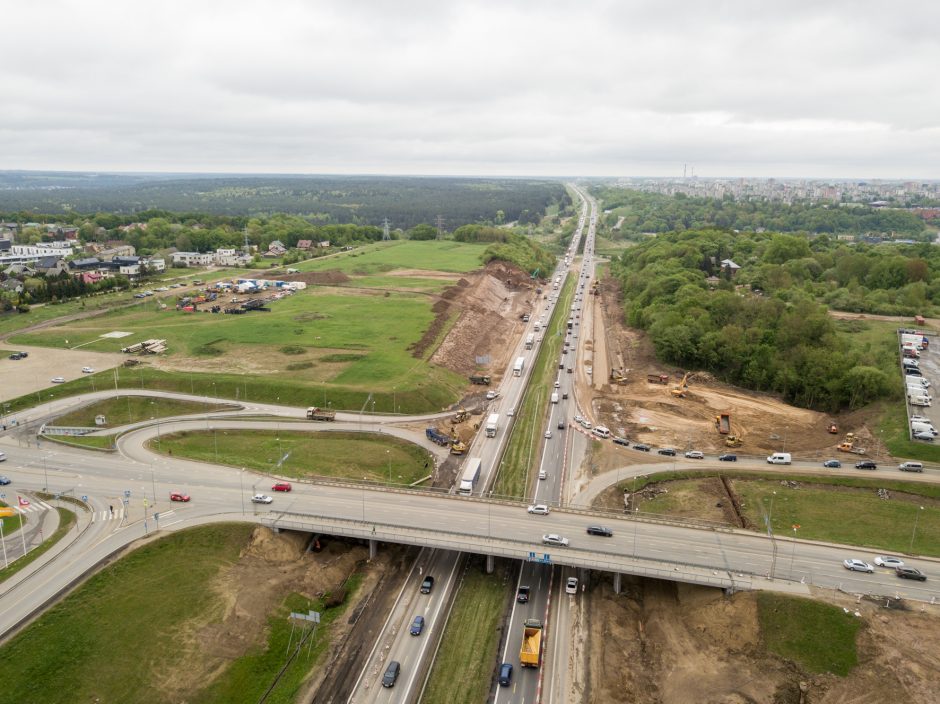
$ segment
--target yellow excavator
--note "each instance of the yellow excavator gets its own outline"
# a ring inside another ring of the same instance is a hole
[[[622,369],[618,369],[612,368],[610,375],[610,381],[615,384],[621,385],[625,385],[628,383],[628,379],[624,374]]]
[[[451,423],[458,424],[465,421],[469,418],[469,414],[465,408],[460,407],[455,414],[451,419]]]
[[[690,372],[686,372],[677,386],[673,387],[670,391],[671,395],[676,398],[685,398],[688,387],[688,380],[691,374]]]
[[[454,455],[462,455],[466,453],[468,449],[468,445],[461,441],[459,434],[453,428],[450,453]]]
[[[735,435],[728,435],[725,439],[725,443],[726,447],[732,448],[736,448],[741,446],[743,442],[741,438]]]

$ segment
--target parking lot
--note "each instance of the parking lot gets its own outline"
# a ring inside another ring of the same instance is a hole
[[[125,356],[119,353],[109,353],[95,352],[81,349],[67,350],[52,348],[20,346],[4,341],[3,348],[8,352],[0,358],[0,377],[3,381],[0,387],[0,403],[31,393],[57,386],[51,379],[61,377],[68,381],[83,376],[82,369],[87,366],[98,372],[118,366],[125,360]],[[28,357],[17,360],[8,359],[9,353],[23,351],[28,352]]]
[[[921,416],[929,419],[929,424],[935,429],[940,423],[940,412],[931,405],[919,405],[907,390],[908,383],[917,386],[917,382],[912,381],[915,377],[909,375],[904,367],[912,357],[906,357],[903,351],[904,329],[899,332],[899,339],[902,345],[901,368],[902,380],[905,385],[906,391],[908,427],[911,432],[912,439],[917,442],[932,442],[925,433],[919,438],[913,437],[914,433],[911,429],[911,416]],[[924,378],[931,384],[926,390],[925,396],[931,397],[936,391],[938,382],[940,382],[940,354],[935,348],[940,342],[935,335],[922,335],[922,331],[918,330],[918,334],[928,338],[929,343],[926,349],[921,349],[919,356],[915,359],[916,367],[921,373],[917,379]],[[914,333],[914,330],[907,330],[906,334]]]

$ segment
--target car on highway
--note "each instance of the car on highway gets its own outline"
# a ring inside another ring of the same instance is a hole
[[[95,372],[94,368],[85,366],[87,367],[82,367],[82,373],[86,374],[90,374]]]
[[[704,459],[704,454],[700,451],[695,450],[691,450],[684,453],[685,458],[694,459]]]
[[[733,453],[724,453],[718,457],[718,461],[733,462],[737,462],[737,455]]]
[[[825,468],[841,468],[841,462],[836,459],[829,459],[824,462],[822,466]]]
[[[929,442],[933,442],[935,438],[934,434],[928,431],[922,431],[917,431],[913,433],[913,438],[916,439]]]
[[[925,574],[916,568],[905,566],[895,568],[896,575],[900,578],[911,579],[919,581],[926,581],[927,578]]]
[[[538,515],[548,515],[550,511],[549,507],[544,504],[536,504],[534,505],[530,505],[527,509],[528,513]]]
[[[874,461],[868,460],[863,460],[855,463],[855,469],[875,470],[877,469],[877,465]]]
[[[290,492],[292,489],[292,485],[288,482],[278,482],[272,485],[272,491],[283,492]]]
[[[2,451],[0,451],[0,461],[5,461],[7,458],[6,454]]]
[[[879,555],[874,558],[874,565],[882,567],[895,568],[904,566],[904,562],[898,558],[889,556],[885,556]]]
[[[181,492],[174,491],[169,494],[170,500],[174,502],[189,502],[191,498],[188,494]]]
[[[668,456],[676,456],[676,450],[672,448],[660,448],[657,452],[658,454]]]
[[[554,388],[556,388],[556,389],[560,387],[560,382],[556,380],[554,383]]]
[[[11,484],[12,480],[10,480],[7,476],[3,475],[0,475],[0,485],[7,485]]]
[[[540,480],[544,480],[548,478],[548,474],[546,470],[540,470],[538,474],[538,479]]]
[[[632,449],[644,452],[650,452],[651,448],[648,444],[640,443],[635,443],[632,447]]]
[[[547,429],[544,434],[544,437],[547,439],[551,439],[552,435],[552,433],[551,429]]]
[[[388,688],[394,687],[400,673],[401,667],[400,663],[397,661],[391,661],[388,665],[382,679],[382,686]]]
[[[542,536],[543,544],[555,546],[566,547],[569,545],[569,539],[556,534],[546,534]]]
[[[861,560],[852,558],[854,559],[844,559],[843,564],[845,568],[851,571],[857,571],[870,573],[874,573],[874,567],[870,564]]]
[[[268,504],[273,503],[273,498],[269,496],[259,493],[252,496],[251,500],[253,503]]]
[[[57,377],[53,377],[51,380],[52,383],[64,383],[65,381],[64,377],[58,376]]]
[[[506,413],[507,417],[513,417],[514,415],[514,408],[509,408]]]
[[[499,671],[498,680],[500,686],[510,686],[512,681],[513,665],[505,662],[501,664]]]
[[[590,535],[608,537],[612,537],[613,533],[611,529],[607,527],[601,526],[593,525],[586,528],[586,533]]]
[[[577,594],[578,580],[576,577],[570,577],[566,580],[565,591],[568,594]]]
[[[530,591],[530,587],[523,585],[518,588],[516,599],[517,603],[526,603],[529,601]]]
[[[559,430],[563,430],[566,428],[566,424],[564,420],[560,420],[558,423],[557,427]]]
[[[420,593],[425,594],[429,594],[433,590],[434,582],[435,581],[433,576],[427,575],[423,580],[419,589]]]
[[[625,438],[618,436],[614,436],[612,439],[612,443],[626,447],[629,447],[629,440]]]
[[[423,616],[419,615],[414,617],[414,619],[410,627],[410,635],[415,636],[419,636],[422,632],[425,624],[425,620]]]

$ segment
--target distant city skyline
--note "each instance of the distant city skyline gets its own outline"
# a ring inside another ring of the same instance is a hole
[[[680,177],[686,164],[700,177],[920,180],[940,177],[940,97],[931,89],[940,59],[940,7],[923,1],[890,8],[870,0],[693,3],[676,0],[589,0],[573,5],[556,0],[454,1],[280,0],[262,5],[244,0],[175,0],[139,6],[110,0],[60,1],[5,7],[5,45],[0,77],[5,89],[0,129],[0,169],[125,172],[509,176]]]

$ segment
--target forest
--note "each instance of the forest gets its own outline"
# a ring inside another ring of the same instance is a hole
[[[870,233],[879,235],[892,233],[907,239],[927,240],[930,236],[921,217],[905,210],[854,205],[848,208],[828,203],[799,203],[791,204],[775,201],[721,199],[691,197],[681,194],[671,196],[596,185],[590,191],[604,203],[605,213],[604,224],[613,229],[621,218],[625,218],[616,232],[627,238],[643,233],[656,233],[713,228],[752,231],[792,232],[863,235]]]
[[[611,261],[611,274],[621,283],[627,323],[648,331],[660,359],[685,368],[706,370],[730,383],[757,390],[781,393],[790,403],[825,411],[857,408],[894,392],[896,360],[878,355],[852,342],[851,336],[840,334],[835,322],[827,313],[827,307],[879,307],[893,313],[930,315],[940,303],[940,255],[932,245],[847,245],[824,235],[816,238],[778,233],[736,233],[725,230],[692,230],[667,234],[645,241]],[[721,266],[728,259],[741,268]]]
[[[239,227],[251,216],[265,217],[277,213],[300,216],[314,224],[347,224],[381,226],[386,217],[394,228],[407,230],[421,223],[436,223],[439,216],[447,230],[476,221],[536,223],[551,205],[570,205],[570,197],[561,181],[521,179],[333,176],[187,176],[132,174],[65,174],[34,172],[0,172],[0,218],[21,222],[35,221],[40,212],[64,221],[97,213],[111,213],[126,224],[138,220],[141,212],[160,210],[170,213],[230,217],[230,224]]]

